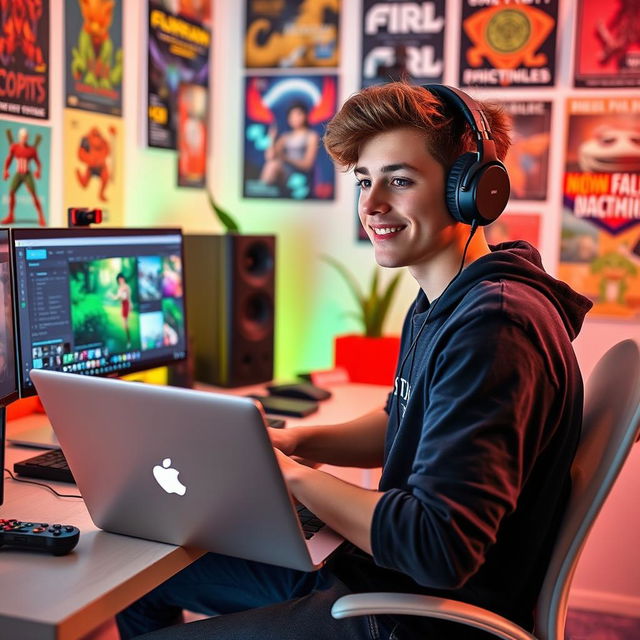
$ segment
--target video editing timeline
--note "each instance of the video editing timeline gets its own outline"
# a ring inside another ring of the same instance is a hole
[[[19,318],[20,372],[23,396],[35,392],[28,373],[33,368],[44,368],[90,375],[116,375],[168,364],[186,356],[186,339],[183,270],[182,235],[178,229],[22,229],[12,231],[15,263],[15,284]]]

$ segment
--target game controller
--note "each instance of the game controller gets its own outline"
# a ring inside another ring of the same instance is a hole
[[[14,519],[0,519],[0,547],[5,546],[16,549],[37,550],[45,551],[57,556],[61,556],[70,552],[76,545],[79,539],[79,528],[69,525],[25,522]]]

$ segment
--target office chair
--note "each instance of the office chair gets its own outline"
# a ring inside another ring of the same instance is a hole
[[[505,640],[563,640],[570,586],[578,560],[588,534],[625,461],[640,433],[640,352],[634,340],[624,340],[607,351],[597,364],[586,386],[582,434],[571,470],[572,490],[536,606],[534,635],[501,616],[479,607],[453,600],[414,594],[386,593],[368,593],[343,596],[334,603],[331,614],[336,618],[373,614],[389,614],[433,617],[461,623],[483,630]]]

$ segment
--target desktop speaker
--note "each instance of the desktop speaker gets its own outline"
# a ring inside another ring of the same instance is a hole
[[[273,378],[274,355],[275,273],[275,236],[228,235],[184,235],[184,252],[187,311],[187,324],[193,356],[195,379],[215,386],[234,387],[266,382]]]

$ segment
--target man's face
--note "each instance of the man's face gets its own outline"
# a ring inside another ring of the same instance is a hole
[[[360,219],[374,247],[376,261],[380,266],[391,267],[409,266],[419,270],[420,266],[427,265],[450,241],[455,223],[447,210],[445,202],[445,180],[444,169],[427,150],[424,135],[415,129],[403,128],[378,134],[369,140],[361,147],[355,173],[361,187],[358,209]]]

